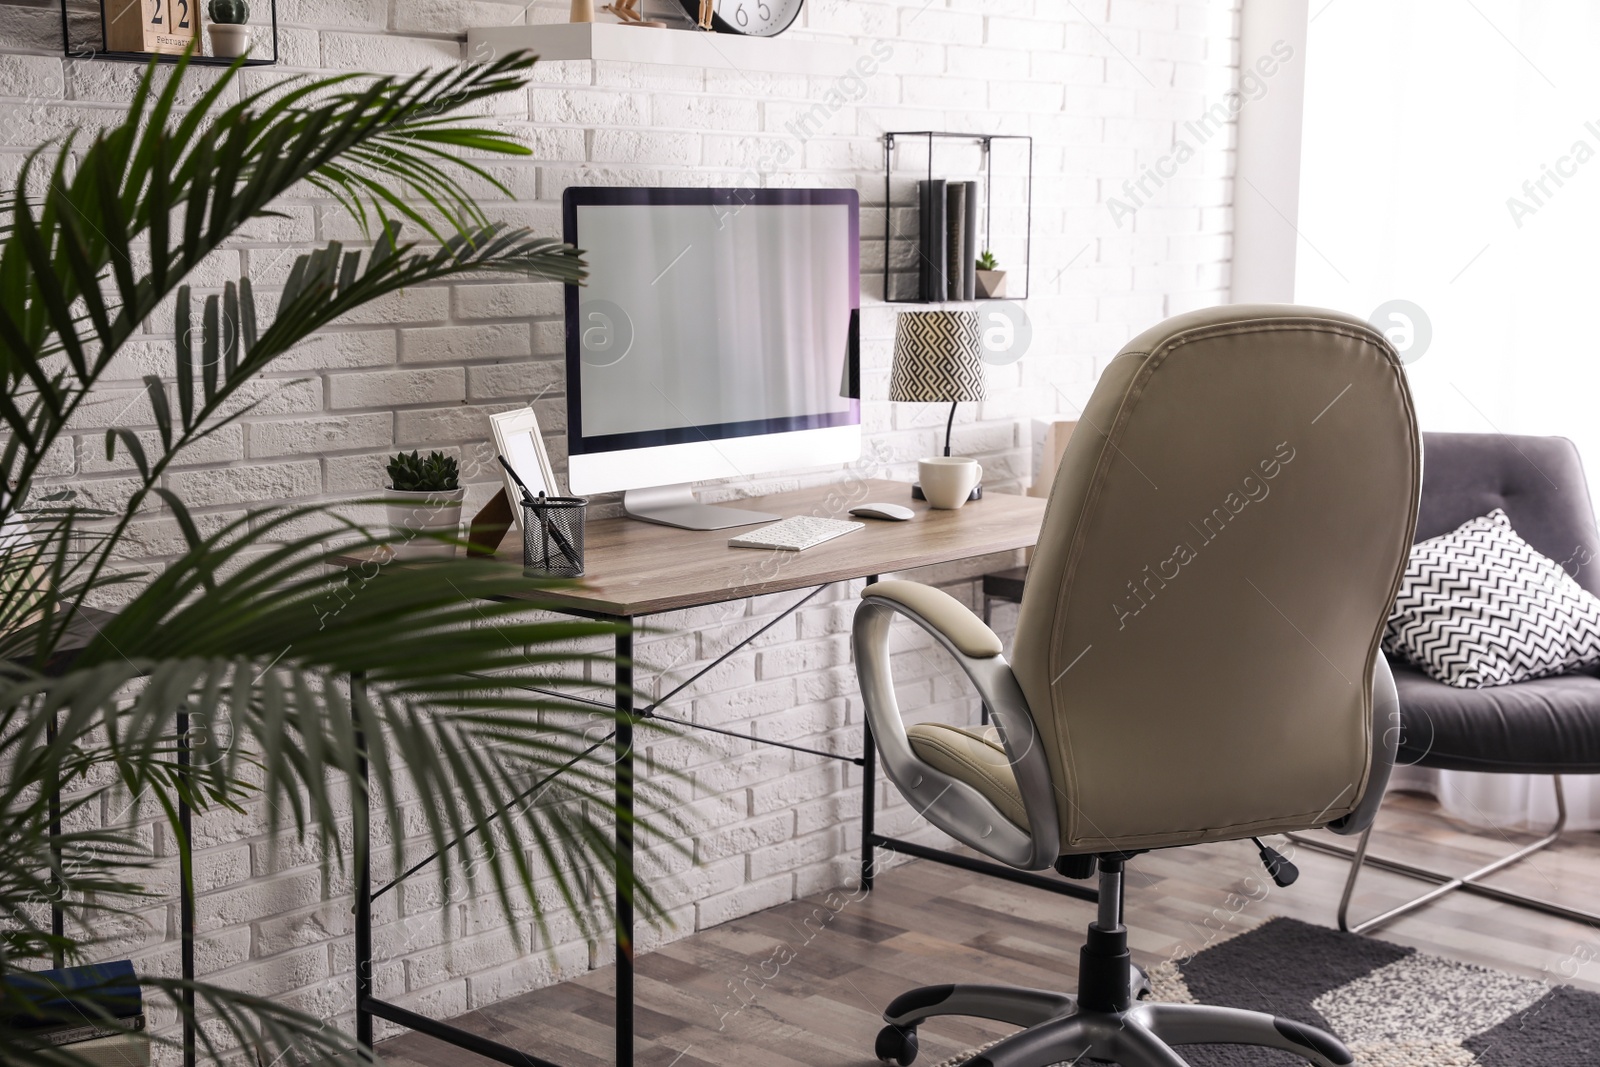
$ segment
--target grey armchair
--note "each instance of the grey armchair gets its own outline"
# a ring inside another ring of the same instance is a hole
[[[1098,916],[1088,929],[1075,993],[972,985],[929,986],[906,992],[887,1007],[875,1051],[883,1062],[912,1063],[918,1024],[937,1015],[968,1015],[1009,1022],[1025,1028],[968,1062],[969,1067],[1041,1067],[1087,1057],[1137,1067],[1183,1067],[1172,1045],[1235,1042],[1283,1049],[1321,1067],[1349,1064],[1352,1056],[1333,1035],[1289,1020],[1225,1007],[1140,1003],[1146,982],[1130,961],[1121,892],[1124,864],[1146,850],[1321,827],[1357,834],[1371,822],[1394,758],[1394,689],[1379,643],[1416,524],[1420,453],[1409,394],[1395,352],[1371,326],[1342,314],[1292,306],[1232,306],[1179,315],[1131,341],[1104,372],[1060,465],[1022,600],[1013,661],[989,628],[955,599],[917,583],[890,580],[867,588],[855,619],[854,648],[867,716],[887,776],[927,819],[978,852],[1015,867],[1099,879]],[[890,675],[890,628],[899,617],[930,633],[966,674],[993,718],[989,729],[903,724]]]
[[[1482,880],[1557,842],[1565,829],[1567,813],[1562,774],[1600,774],[1600,677],[1593,671],[1482,689],[1459,689],[1437,682],[1410,665],[1394,664],[1400,717],[1398,760],[1402,765],[1481,772],[1550,775],[1558,813],[1554,825],[1539,839],[1471,872],[1454,875],[1368,852],[1370,830],[1362,834],[1354,850],[1309,837],[1296,842],[1353,859],[1337,913],[1340,929],[1368,933],[1457,889],[1591,925],[1600,923],[1600,912],[1484,884]],[[1484,434],[1424,433],[1425,467],[1416,540],[1434,538],[1496,508],[1503,509],[1520,535],[1537,551],[1565,566],[1582,588],[1600,596],[1600,543],[1581,459],[1573,442],[1563,438]],[[1350,910],[1357,879],[1367,865],[1435,884],[1423,894],[1357,922],[1351,922]]]

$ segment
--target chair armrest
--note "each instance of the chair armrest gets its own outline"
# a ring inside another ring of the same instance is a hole
[[[1373,755],[1366,788],[1354,811],[1327,825],[1327,830],[1347,836],[1363,833],[1374,821],[1384,797],[1398,753],[1401,721],[1397,691],[1389,664],[1380,647],[1375,657],[1373,673],[1372,706],[1372,735]]]
[[[940,589],[913,581],[888,580],[875,583],[864,590],[863,598],[879,598],[894,602],[899,609],[931,626],[962,654],[976,658],[998,657],[1003,651],[1003,644],[998,636],[963,604]]]
[[[994,633],[958,601],[939,590],[909,581],[888,581],[868,586],[856,613],[852,635],[858,676],[872,739],[880,755],[885,774],[931,823],[986,855],[1020,869],[1039,870],[1052,866],[1060,851],[1059,815],[1048,760],[1026,700]],[[896,700],[890,666],[890,625],[895,615],[905,616],[926,631],[945,649],[971,681],[997,727],[1021,796],[1028,826],[1020,828],[975,788],[919,759],[910,745]]]

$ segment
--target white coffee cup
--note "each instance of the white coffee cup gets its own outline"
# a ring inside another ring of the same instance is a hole
[[[959,509],[966,503],[972,490],[982,481],[982,467],[974,460],[962,457],[938,457],[918,461],[919,477],[924,496],[934,509]]]

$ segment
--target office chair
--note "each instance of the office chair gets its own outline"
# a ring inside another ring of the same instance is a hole
[[[1025,1028],[966,1062],[969,1067],[1041,1067],[1084,1058],[1140,1067],[1184,1067],[1173,1044],[1230,1043],[1281,1048],[1321,1067],[1353,1063],[1349,1050],[1331,1034],[1290,1020],[1228,1007],[1140,1002],[1149,985],[1130,961],[1122,895],[1124,865],[1144,851],[1320,827],[1360,834],[1374,816],[1395,757],[1394,687],[1379,642],[1407,560],[1417,512],[1421,449],[1401,363],[1385,339],[1364,322],[1335,312],[1284,305],[1209,308],[1170,319],[1132,340],[1104,371],[1059,467],[1022,599],[1012,663],[1005,660],[1000,639],[954,597],[911,581],[883,581],[866,588],[854,620],[853,645],[869,727],[887,776],[925,818],[969,847],[1016,868],[1098,878],[1098,912],[1081,950],[1076,993],[982,985],[934,985],[905,992],[887,1007],[875,1052],[885,1063],[911,1064],[919,1023],[936,1016],[965,1014]],[[993,726],[985,730],[902,723],[891,679],[890,624],[897,615],[916,623],[953,657],[987,707]]]

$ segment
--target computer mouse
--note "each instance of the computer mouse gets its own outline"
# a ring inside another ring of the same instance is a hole
[[[906,521],[915,517],[915,513],[911,508],[891,503],[867,503],[851,508],[849,513],[854,516],[895,521]]]

